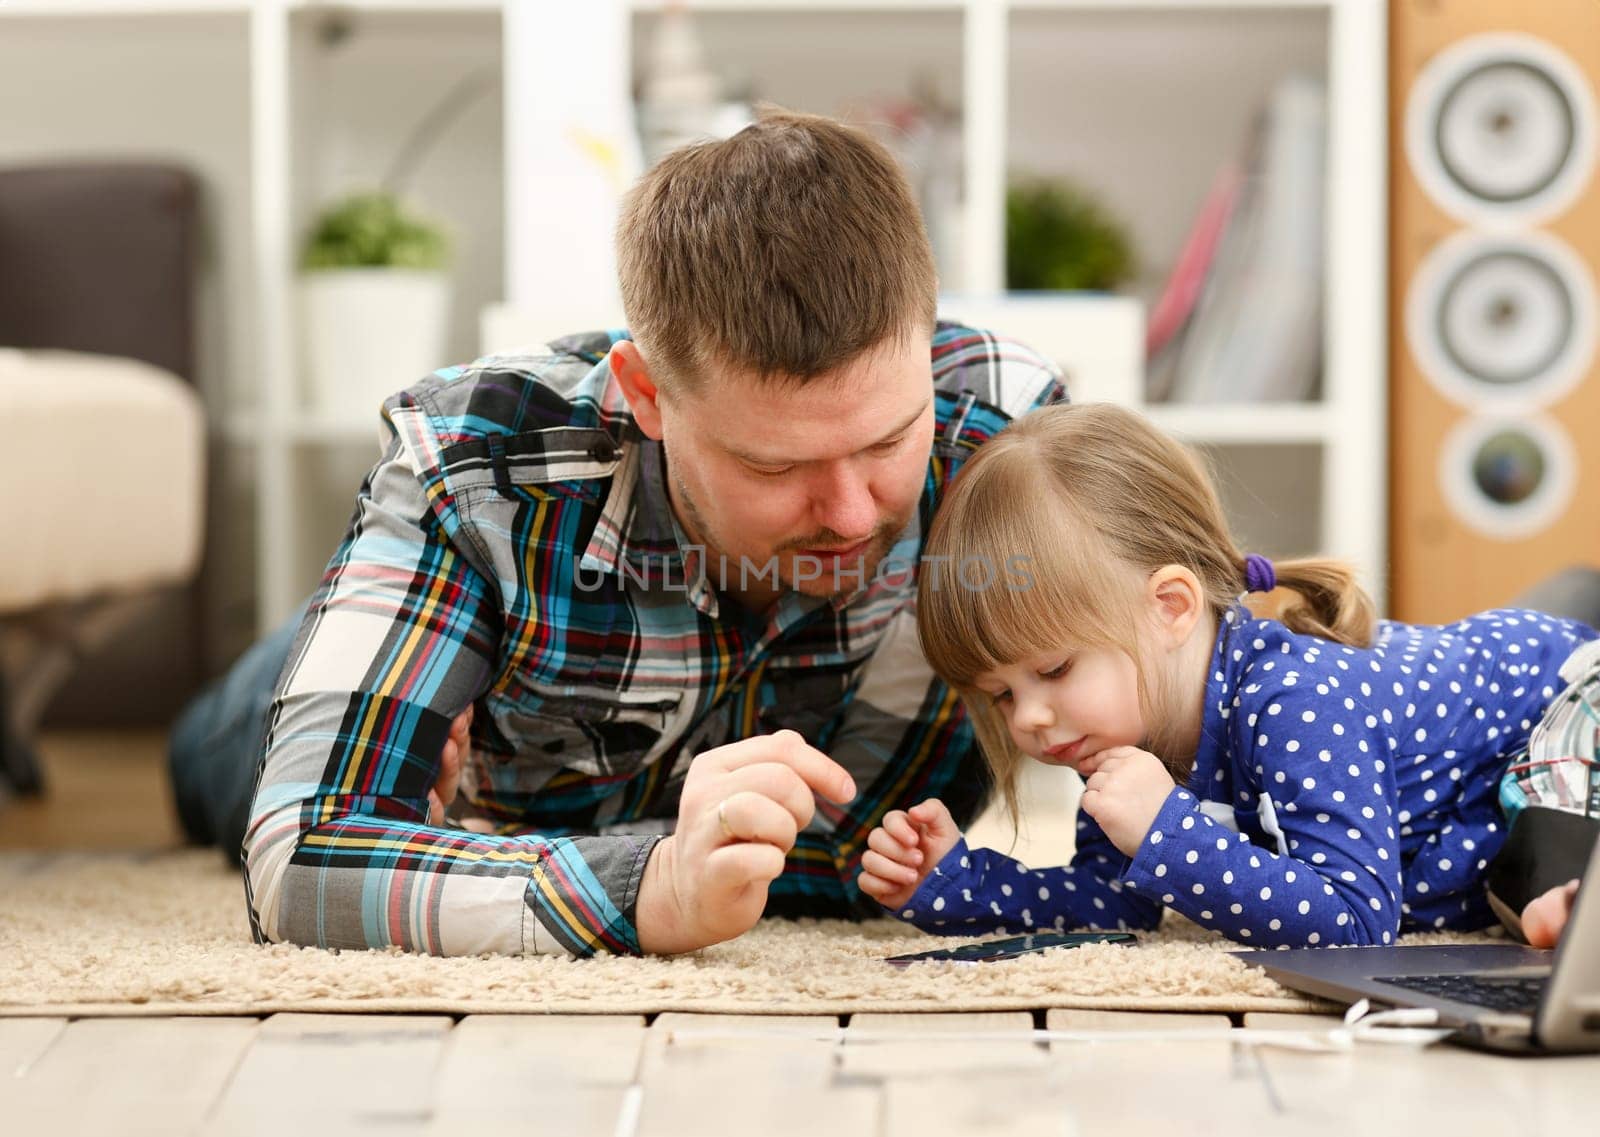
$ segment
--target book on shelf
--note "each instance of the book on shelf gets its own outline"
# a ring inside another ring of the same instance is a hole
[[[1149,402],[1164,402],[1171,398],[1183,336],[1204,289],[1223,236],[1238,205],[1245,185],[1244,170],[1239,164],[1230,162],[1221,168],[1161,292],[1151,310],[1146,341],[1147,376],[1146,397]]]
[[[1152,305],[1146,328],[1146,358],[1155,358],[1175,339],[1187,323],[1199,298],[1219,242],[1238,200],[1244,174],[1237,163],[1230,162],[1219,170],[1204,203],[1156,302]]]
[[[1218,404],[1305,401],[1314,395],[1321,368],[1324,250],[1326,111],[1324,90],[1318,81],[1297,76],[1286,79],[1274,90],[1239,163],[1224,166],[1204,204],[1154,311],[1148,359],[1148,397],[1153,401]]]

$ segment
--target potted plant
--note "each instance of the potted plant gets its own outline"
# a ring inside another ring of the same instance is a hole
[[[1130,280],[1136,268],[1131,245],[1121,223],[1085,191],[1069,182],[1023,179],[1008,188],[1006,203],[1006,286],[1011,291],[1110,291]]]
[[[442,365],[450,299],[448,274],[450,240],[441,225],[411,211],[394,192],[378,190],[351,195],[332,204],[316,220],[301,256],[301,301],[309,401],[316,409],[342,417],[373,415],[386,397]]]

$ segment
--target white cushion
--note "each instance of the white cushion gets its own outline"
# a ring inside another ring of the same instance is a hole
[[[202,407],[191,386],[163,369],[129,359],[70,352],[0,349],[0,467],[6,473],[0,495],[0,612],[98,594],[180,582],[192,576],[200,556],[203,522],[205,425]]]

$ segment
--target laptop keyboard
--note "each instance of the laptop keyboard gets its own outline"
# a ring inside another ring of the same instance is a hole
[[[1382,977],[1376,981],[1433,996],[1510,1013],[1534,1014],[1549,978],[1544,976],[1495,978],[1478,974],[1456,974]]]

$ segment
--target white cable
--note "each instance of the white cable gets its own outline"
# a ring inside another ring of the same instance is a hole
[[[1403,1009],[1370,1013],[1364,1001],[1353,1006],[1341,1025],[1324,1030],[1299,1029],[1287,1030],[1242,1027],[1122,1031],[1055,1030],[1039,1029],[1024,1032],[984,1031],[926,1032],[906,1029],[861,1031],[842,1027],[811,1029],[804,1028],[718,1029],[713,1027],[673,1029],[668,1041],[702,1041],[765,1038],[832,1042],[839,1049],[880,1043],[931,1042],[1027,1042],[1031,1044],[1055,1042],[1104,1043],[1167,1041],[1226,1041],[1243,1045],[1320,1052],[1346,1051],[1357,1042],[1370,1041],[1428,1046],[1452,1032],[1445,1029],[1416,1029],[1438,1020],[1430,1009]]]

